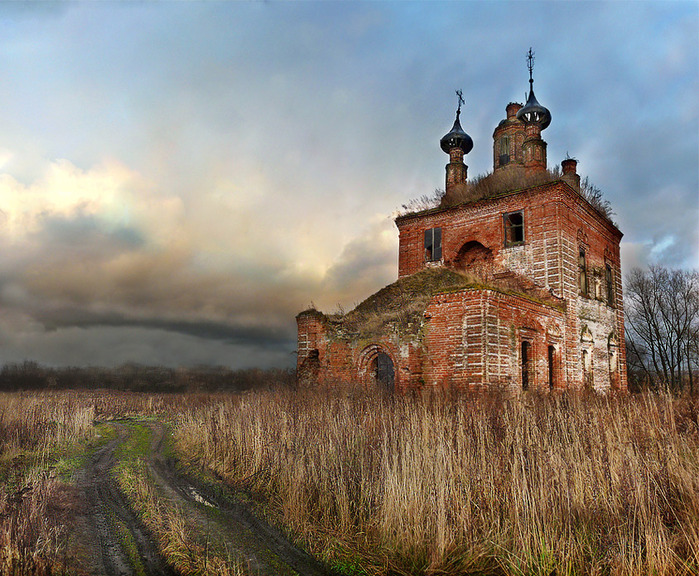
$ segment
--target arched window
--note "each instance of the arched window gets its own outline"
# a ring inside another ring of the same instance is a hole
[[[586,388],[593,388],[594,384],[594,380],[592,362],[592,351],[587,349],[583,349],[582,354],[583,382]]]
[[[606,264],[605,269],[605,276],[607,296],[607,304],[613,307],[615,304],[615,299],[614,278],[612,268],[610,264]]]
[[[619,366],[618,345],[618,341],[615,334],[611,333],[608,339],[608,354],[609,370],[610,384],[612,388],[617,388],[619,385]]]
[[[587,277],[586,256],[585,249],[582,247],[580,247],[579,254],[579,289],[581,294],[587,296],[588,292],[588,281]]]
[[[499,146],[500,150],[499,161],[499,165],[503,166],[509,163],[510,159],[510,141],[508,136],[503,136],[500,140],[500,144]]]
[[[583,379],[583,385],[588,388],[592,389],[594,384],[593,365],[593,352],[595,348],[593,335],[588,326],[584,325],[582,328],[580,342],[582,351],[581,356]]]

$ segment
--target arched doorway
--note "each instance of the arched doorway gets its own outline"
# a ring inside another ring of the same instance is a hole
[[[373,361],[372,369],[376,384],[380,388],[389,392],[393,392],[395,384],[395,371],[393,362],[390,356],[383,352],[379,352]]]
[[[395,365],[392,358],[385,349],[377,345],[370,345],[361,352],[359,360],[360,374],[363,381],[370,387],[374,386],[381,390],[388,392],[395,391],[396,375]]]

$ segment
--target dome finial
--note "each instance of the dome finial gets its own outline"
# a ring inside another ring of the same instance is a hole
[[[533,65],[535,58],[531,46],[527,54],[527,65],[529,72],[529,76],[530,90],[533,89]]]
[[[460,89],[455,91],[457,95],[458,99],[457,118],[460,114],[462,104],[465,104],[462,93],[462,89],[461,91]]]
[[[533,87],[533,73],[534,53],[530,47],[527,56],[527,65],[529,72],[530,91],[525,106],[518,111],[517,118],[525,122],[525,124],[535,124],[539,125],[541,130],[545,129],[550,123],[551,119],[551,115],[548,109],[539,104],[534,94]]]

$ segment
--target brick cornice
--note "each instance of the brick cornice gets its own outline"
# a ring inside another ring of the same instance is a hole
[[[457,212],[489,205],[510,197],[521,194],[537,194],[555,188],[567,194],[571,199],[582,207],[593,217],[601,223],[611,233],[620,239],[624,235],[619,229],[566,181],[559,179],[532,186],[509,191],[493,196],[463,203],[448,207],[438,207],[397,216],[394,221],[399,228],[404,223],[427,216],[452,212]]]

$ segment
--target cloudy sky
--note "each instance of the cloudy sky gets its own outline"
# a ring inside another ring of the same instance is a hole
[[[538,100],[552,111],[553,121],[545,133],[551,166],[569,154],[612,203],[623,237],[624,270],[653,263],[689,268],[699,267],[699,5],[695,2],[472,2],[192,3],[0,3],[0,363],[32,359],[50,365],[118,365],[128,361],[164,365],[289,366],[295,362],[295,314],[312,303],[327,311],[349,308],[397,277],[397,233],[391,216],[405,202],[443,186],[445,157],[438,140],[452,125],[458,87],[466,100],[461,122],[476,144],[466,159],[471,177],[492,169],[492,133],[509,101],[522,101],[528,87],[525,54],[531,45],[536,53],[535,87]]]

